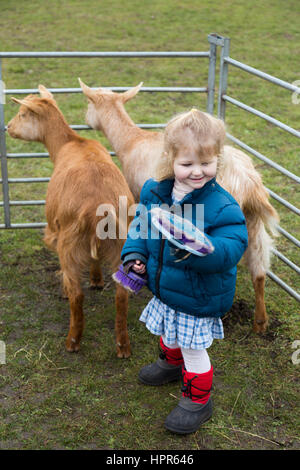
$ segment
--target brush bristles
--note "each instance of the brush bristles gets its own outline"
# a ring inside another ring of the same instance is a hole
[[[129,274],[125,273],[122,269],[118,268],[120,269],[112,275],[113,280],[118,283],[120,284],[126,289],[133,293],[137,293],[145,284],[145,280],[144,282],[143,279],[133,279]]]

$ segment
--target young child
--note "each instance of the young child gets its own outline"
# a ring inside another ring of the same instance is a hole
[[[142,368],[138,378],[145,385],[160,385],[183,378],[182,396],[177,406],[166,419],[165,425],[168,430],[182,435],[193,432],[213,415],[210,391],[212,386],[213,370],[207,351],[215,338],[220,339],[224,337],[221,317],[232,307],[235,290],[237,265],[247,246],[247,231],[243,214],[236,200],[216,182],[217,167],[222,157],[222,149],[226,134],[223,122],[206,113],[193,109],[172,118],[165,130],[164,152],[157,168],[155,178],[147,181],[141,190],[140,203],[150,210],[152,205],[179,204],[183,207],[192,207],[189,216],[193,224],[199,226],[199,222],[195,218],[195,209],[198,204],[204,204],[204,217],[201,227],[215,248],[212,253],[202,257],[192,254],[178,258],[168,242],[162,235],[155,239],[150,236],[151,222],[150,214],[148,220],[148,238],[133,237],[130,229],[122,253],[123,266],[129,261],[135,260],[134,271],[141,274],[147,272],[149,289],[155,294],[142,313],[140,319],[153,334],[159,335],[162,352],[157,361]],[[140,212],[138,207],[136,220]]]

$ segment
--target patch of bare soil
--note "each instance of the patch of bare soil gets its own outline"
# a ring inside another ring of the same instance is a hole
[[[222,319],[224,327],[227,331],[231,331],[235,328],[237,324],[242,325],[248,324],[252,321],[254,313],[254,307],[243,300],[239,300],[234,302],[229,312]]]
[[[252,330],[252,325],[254,317],[255,306],[250,304],[241,299],[234,302],[229,312],[222,319],[225,331],[228,333],[233,333],[237,325],[244,326],[249,326],[249,335]],[[266,332],[260,335],[264,340],[270,342],[274,340],[278,335],[278,328],[282,326],[282,322],[277,317],[276,312],[272,311],[268,311],[269,320],[269,324]]]

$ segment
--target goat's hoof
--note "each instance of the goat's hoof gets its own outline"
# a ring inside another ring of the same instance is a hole
[[[267,329],[268,325],[268,320],[264,320],[266,321],[254,321],[253,330],[256,333],[265,333]]]
[[[91,290],[101,290],[99,291],[103,290],[104,286],[104,283],[103,282],[91,281],[89,286]]]
[[[131,353],[131,348],[129,343],[124,345],[118,344],[117,345],[117,357],[120,358],[126,358],[130,357]]]
[[[76,339],[72,337],[70,338],[68,337],[66,341],[66,350],[69,352],[78,352],[80,348],[80,342],[76,341]]]

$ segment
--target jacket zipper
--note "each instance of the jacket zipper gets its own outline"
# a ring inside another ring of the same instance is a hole
[[[159,258],[159,264],[158,269],[156,275],[156,295],[159,299],[160,297],[160,292],[159,285],[162,268],[163,262],[163,255],[164,247],[166,239],[162,238],[161,240]]]
[[[162,268],[163,256],[164,247],[166,239],[162,238],[161,239],[160,249],[159,258],[159,265],[156,274],[155,284],[156,288],[156,295],[160,300],[160,292],[159,285]],[[163,203],[165,202],[155,191],[151,190],[152,193],[160,199]]]

